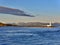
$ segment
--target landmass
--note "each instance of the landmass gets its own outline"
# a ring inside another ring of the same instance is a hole
[[[8,23],[7,24],[5,23],[0,22],[0,27],[5,26],[12,26],[21,27],[59,27],[60,25],[60,23],[54,23],[50,24],[53,26],[48,26],[49,24],[50,23],[46,23],[36,22],[28,22],[26,23],[22,22],[15,24],[17,23],[10,23],[12,24]]]

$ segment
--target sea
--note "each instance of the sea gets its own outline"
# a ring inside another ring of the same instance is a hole
[[[51,28],[47,28],[33,27],[15,27],[11,26],[13,27],[0,27],[0,45],[60,45],[60,27]]]

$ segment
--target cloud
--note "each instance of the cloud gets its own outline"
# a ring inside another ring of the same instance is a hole
[[[0,13],[6,14],[10,14],[18,16],[23,16],[34,17],[33,15],[27,14],[23,11],[18,9],[11,8],[5,7],[0,6]]]

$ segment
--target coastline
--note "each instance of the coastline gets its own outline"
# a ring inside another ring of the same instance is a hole
[[[54,27],[43,27],[31,26],[0,26],[1,27],[23,27],[34,28],[56,28]]]
[[[10,26],[19,27],[33,27],[44,28],[51,28],[58,27],[60,26],[55,26],[55,24],[54,23],[48,24],[50,23],[45,23],[35,22],[31,23],[33,22],[29,23],[31,22],[27,23],[22,23],[16,24],[15,23],[13,24],[14,23],[10,24],[1,23],[0,21],[0,27],[8,26],[6,27]],[[58,23],[57,22],[57,24],[58,24]]]

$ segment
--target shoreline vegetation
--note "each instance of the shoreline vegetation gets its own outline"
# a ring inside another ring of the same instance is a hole
[[[10,26],[19,27],[38,27],[47,28],[45,27],[49,28],[58,27],[60,26],[60,23],[52,23],[52,26],[46,26],[50,24],[48,23],[44,23],[36,22],[32,22],[24,23],[24,22],[16,24],[15,23],[9,24],[11,23],[7,24],[0,22],[0,27],[6,26]]]

